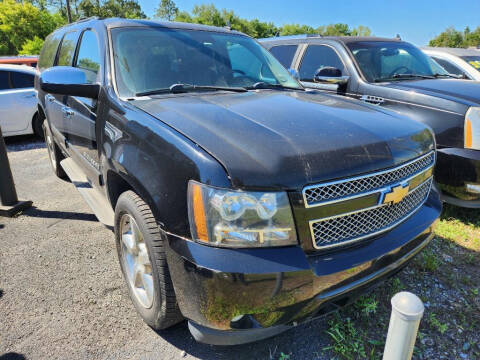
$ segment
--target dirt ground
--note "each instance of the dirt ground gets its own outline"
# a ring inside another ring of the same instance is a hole
[[[8,139],[9,156],[19,197],[33,201],[34,206],[19,217],[11,219],[0,218],[0,360],[15,359],[296,359],[364,358],[380,358],[388,326],[390,297],[397,291],[406,289],[417,293],[427,303],[426,314],[421,324],[415,359],[477,359],[480,353],[480,307],[478,293],[480,289],[479,250],[459,248],[447,236],[437,239],[426,254],[433,259],[421,256],[395,278],[389,281],[353,306],[327,318],[309,323],[274,338],[253,344],[230,347],[218,347],[199,344],[194,341],[184,323],[158,334],[142,322],[129,299],[116,256],[112,232],[97,221],[89,208],[71,184],[58,179],[52,173],[44,146],[30,136]],[[339,341],[332,334],[341,334]],[[463,323],[457,314],[463,315]],[[456,261],[468,263],[464,266]],[[448,276],[452,272],[456,277]]]

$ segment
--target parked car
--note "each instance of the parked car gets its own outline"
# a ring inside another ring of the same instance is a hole
[[[35,67],[37,66],[38,56],[33,55],[31,56],[27,56],[21,55],[19,56],[0,56],[0,64],[7,64],[24,65],[32,67],[36,68]]]
[[[34,78],[36,73],[35,69],[29,67],[16,65],[0,65],[0,124],[4,137],[16,135],[30,134],[34,133],[43,138],[43,130],[42,128],[43,118],[38,115],[36,92],[34,88]]]
[[[448,72],[459,76],[462,78],[471,80],[480,81],[480,50],[469,48],[470,49],[456,48],[425,47],[421,50],[432,58],[444,68]]]
[[[215,344],[236,344],[263,339],[351,302],[354,297],[399,270],[432,239],[432,224],[442,211],[438,193],[431,185],[435,158],[433,134],[428,127],[403,116],[362,103],[306,90],[259,43],[237,31],[194,24],[115,19],[90,19],[65,26],[47,37],[39,61],[40,74],[37,83],[40,110],[46,114],[45,131],[52,168],[58,176],[68,176],[102,222],[114,229],[120,265],[133,302],[139,314],[153,329],[164,329],[187,317],[190,331],[198,341]]]
[[[430,126],[435,131],[438,154],[435,179],[442,191],[443,201],[465,207],[480,208],[480,83],[461,80],[447,72],[415,46],[401,40],[369,37],[342,37],[298,36],[294,37],[265,39],[260,42],[286,66],[298,74],[303,85],[310,88],[320,89],[337,95],[346,96],[393,110]]]

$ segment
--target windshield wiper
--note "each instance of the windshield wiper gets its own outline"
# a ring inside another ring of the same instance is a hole
[[[248,89],[241,87],[233,87],[211,86],[205,86],[201,85],[189,84],[177,83],[179,84],[174,84],[167,88],[152,90],[136,93],[135,96],[139,97],[144,96],[160,94],[167,93],[183,93],[191,91],[204,90],[225,91],[242,92],[246,92]]]
[[[297,90],[304,91],[305,89],[298,87],[285,86],[280,84],[274,84],[263,82],[258,82],[254,84],[251,86],[245,88],[248,89],[284,89]]]
[[[433,75],[435,78],[444,77],[448,77],[458,79],[462,79],[462,76],[457,75],[448,73],[449,74],[444,74],[436,73]]]
[[[394,74],[392,77],[388,78],[382,78],[374,79],[374,82],[382,82],[394,80],[407,79],[413,79],[417,78],[426,79],[435,79],[435,77],[430,75],[410,74]]]

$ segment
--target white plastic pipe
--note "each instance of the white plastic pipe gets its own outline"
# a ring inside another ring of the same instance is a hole
[[[409,292],[399,292],[391,298],[392,310],[387,337],[384,351],[383,360],[410,360],[412,356],[418,330],[419,324],[424,312],[424,306],[421,300],[415,295]]]

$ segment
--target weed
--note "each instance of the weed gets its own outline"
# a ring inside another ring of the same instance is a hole
[[[364,336],[357,331],[350,318],[342,319],[338,314],[334,320],[329,321],[329,328],[326,332],[332,339],[333,343],[322,350],[329,350],[333,352],[337,355],[345,359],[351,360],[361,358],[367,358],[363,340]]]
[[[435,272],[438,268],[440,264],[440,261],[438,256],[433,250],[429,249],[426,249],[422,254],[422,259],[421,266],[424,271],[431,272]]]
[[[290,360],[290,354],[284,354],[282,351],[278,360]]]
[[[358,299],[355,304],[356,307],[366,314],[376,313],[378,302],[375,298],[375,294],[370,296],[363,296]]]
[[[435,328],[443,335],[448,329],[448,324],[444,323],[441,323],[437,318],[435,313],[431,313],[429,316],[429,323]]]

